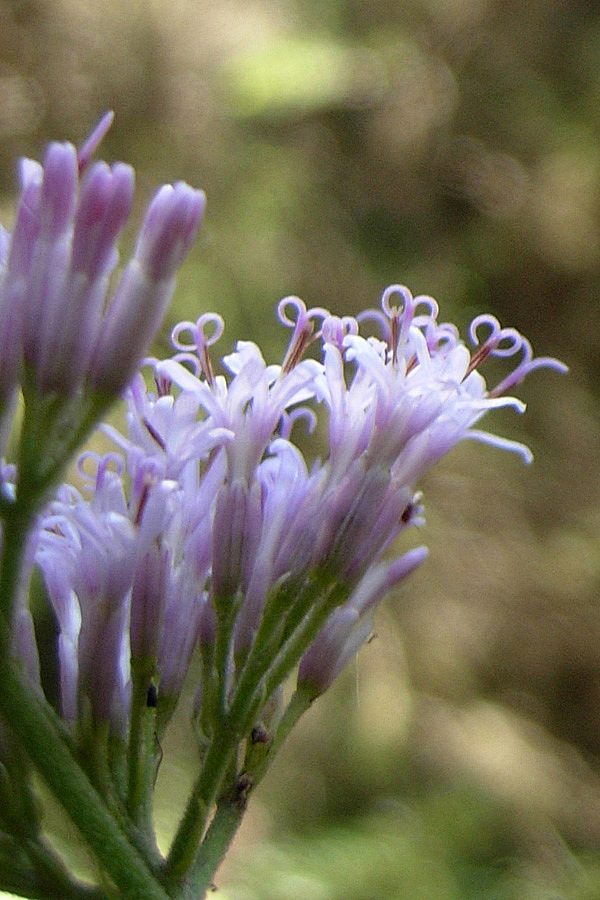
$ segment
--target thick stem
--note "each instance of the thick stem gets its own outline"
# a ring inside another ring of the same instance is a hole
[[[61,861],[50,848],[40,841],[30,841],[23,843],[23,849],[30,859],[39,875],[40,882],[35,894],[36,900],[104,900],[105,894],[101,888],[90,886],[72,879]]]
[[[281,648],[265,674],[265,692],[268,697],[286,678],[299,662],[303,654],[314,640],[332,612],[348,598],[348,587],[342,583],[338,583],[325,593],[322,602],[316,605],[292,634]]]
[[[255,718],[268,697],[298,661],[310,642],[318,632],[332,610],[341,602],[348,591],[343,585],[326,591],[326,580],[321,581],[324,597],[317,607],[296,630],[274,659],[266,650],[265,644],[269,645],[271,634],[261,634],[260,630],[239,682],[224,720],[219,725],[207,753],[202,771],[194,787],[167,860],[165,871],[165,883],[172,885],[175,879],[182,879],[196,857],[213,804],[217,798],[227,771],[241,740],[249,733]],[[261,676],[265,669],[268,683],[263,683]],[[258,640],[264,637],[264,643]]]
[[[251,777],[253,789],[261,781],[273,759],[302,715],[309,709],[313,701],[311,693],[298,687],[293,694],[277,727],[272,742],[265,744],[251,744],[247,751],[243,769]]]
[[[23,681],[6,658],[0,662],[0,714],[19,739],[25,751],[83,836],[104,872],[116,884],[125,900],[167,900],[167,895],[151,873],[145,861],[129,842],[111,815],[41,708],[43,704]]]

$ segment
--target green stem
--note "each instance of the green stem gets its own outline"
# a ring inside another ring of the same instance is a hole
[[[278,667],[277,672],[282,673],[278,683],[268,675],[284,657],[298,660],[308,645],[310,634],[316,634],[333,608],[340,602],[340,589],[326,569],[316,569],[308,580],[293,596],[294,586],[283,584],[268,598],[255,639],[241,672],[231,705],[232,712],[240,701],[244,705],[247,696],[255,695],[259,685],[264,701],[268,700],[274,690],[286,677],[294,663],[285,670]]]
[[[237,749],[247,729],[247,708],[256,701],[254,697],[256,685],[252,685],[253,690],[244,697],[238,696],[236,708],[227,709],[227,685],[237,603],[229,598],[219,598],[215,603],[217,618],[214,658],[215,681],[206,685],[208,691],[203,698],[200,714],[201,719],[209,718],[210,726],[209,743],[204,756],[201,771],[189,797],[187,806],[172,844],[165,866],[165,884],[172,885],[183,878],[195,857],[212,809],[228,770],[234,760]]]
[[[204,761],[202,770],[191,792],[186,809],[168,855],[164,871],[164,881],[168,888],[174,888],[182,880],[194,859],[203,834],[214,802],[219,792],[222,783],[234,757],[240,737],[230,732],[222,725],[214,735]]]
[[[0,567],[0,612],[7,623],[11,622],[16,598],[22,573],[22,562],[30,528],[34,518],[34,510],[31,505],[14,503],[4,509],[4,524],[2,536],[2,549]],[[6,644],[0,646],[0,651],[4,656],[9,650],[8,639]],[[1,637],[8,638],[8,634],[5,630]]]
[[[130,818],[141,831],[149,845],[156,847],[152,817],[152,794],[154,786],[156,771],[156,705],[148,705],[148,691],[151,680],[151,668],[143,665],[138,665],[132,659],[132,679],[133,683],[128,754],[128,774],[127,807]]]
[[[243,737],[248,734],[256,717],[265,701],[291,670],[322,626],[330,613],[346,596],[347,588],[341,584],[327,589],[326,575],[316,573],[315,578],[324,596],[322,600],[302,622],[274,659],[266,652],[265,643],[270,644],[273,633],[270,626],[267,633],[260,630],[244,669],[225,718],[214,735],[206,756],[203,768],[190,796],[187,807],[169,853],[165,870],[166,884],[173,884],[173,879],[181,879],[193,863],[213,804],[217,798],[230,763]],[[260,677],[264,671],[266,675],[266,684]],[[314,593],[311,585],[310,594]]]
[[[186,884],[182,896],[200,900],[204,898],[212,883],[215,875],[240,825],[246,809],[248,793],[254,790],[265,774],[274,757],[299,719],[310,706],[312,702],[308,692],[298,689],[293,695],[277,728],[273,741],[269,744],[258,744],[250,745],[247,751],[242,773],[244,779],[236,777],[235,782],[231,789],[218,800],[215,813],[205,837],[186,878]]]
[[[262,612],[259,626],[250,650],[239,675],[236,692],[246,693],[252,684],[256,685],[264,674],[284,638],[284,633],[291,621],[301,621],[323,588],[315,579],[296,591],[294,586],[284,582],[276,586],[267,598]]]
[[[213,878],[221,863],[240,825],[245,811],[246,805],[242,799],[228,794],[219,800],[216,807],[215,813],[196,861],[190,870],[185,887],[181,894],[182,898],[204,900],[207,892],[212,886]]]
[[[265,674],[265,692],[268,697],[285,679],[298,663],[333,611],[347,599],[348,589],[346,585],[339,583],[334,585],[325,594],[322,601],[306,616],[303,621],[282,647]]]
[[[312,694],[301,688],[297,688],[293,694],[276,729],[274,737],[271,743],[250,745],[247,751],[243,769],[252,778],[252,786],[254,789],[262,779],[273,759],[284,743],[301,716],[309,709],[313,701]]]
[[[57,733],[40,707],[44,705],[21,679],[5,657],[0,663],[0,713],[5,721],[18,736],[25,751],[83,836],[106,874],[117,886],[126,900],[166,900],[167,895],[151,873],[145,861],[130,843]]]
[[[92,886],[70,878],[59,860],[51,853],[48,859],[49,851],[38,844],[34,848],[30,842],[11,838],[0,834],[0,891],[4,891],[34,900],[107,900],[106,894],[100,887]]]

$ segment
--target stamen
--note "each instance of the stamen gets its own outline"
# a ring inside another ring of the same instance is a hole
[[[214,371],[208,350],[208,348],[219,340],[224,331],[224,321],[220,315],[212,313],[205,313],[194,323],[187,321],[179,323],[172,331],[171,340],[176,349],[188,352],[195,351],[200,361],[200,368],[208,385],[212,388],[215,382]],[[187,343],[180,339],[183,332],[192,332],[192,343]],[[208,333],[208,328],[212,326],[212,333]]]
[[[364,322],[373,320],[379,327],[381,332],[380,339],[384,341],[388,346],[391,346],[391,339],[389,321],[388,317],[380,310],[374,309],[368,309],[358,313],[356,316],[356,321],[360,326]]]
[[[317,307],[307,310],[305,304],[299,297],[289,296],[279,302],[277,310],[278,317],[281,323],[294,329],[291,339],[282,364],[282,374],[287,374],[295,368],[302,358],[309,345],[322,336],[322,328],[315,332],[313,319],[321,319],[325,321],[330,317],[330,313],[324,308]],[[296,320],[290,318],[285,311],[289,305],[296,310],[297,316]]]
[[[473,353],[464,378],[476,369],[491,355],[502,357],[509,357],[520,351],[525,339],[515,328],[502,328],[496,318],[490,315],[480,315],[472,321],[469,332],[471,340],[476,346],[479,342],[477,331],[481,324],[489,326],[490,332],[488,336],[484,341]],[[503,347],[499,346],[503,341],[507,341],[509,346]]]
[[[109,453],[100,455],[92,451],[86,451],[81,453],[77,461],[77,467],[78,473],[82,479],[88,482],[94,482],[96,489],[100,488],[104,480],[106,473],[111,466],[117,475],[121,475],[123,468],[123,461],[120,456],[114,453]],[[90,461],[95,465],[94,471],[87,471],[86,466]]]
[[[383,310],[390,320],[390,333],[388,347],[391,357],[391,365],[396,367],[407,340],[410,327],[413,320],[416,304],[411,292],[404,285],[392,285],[385,289],[382,295],[381,304]],[[403,301],[400,307],[390,304],[390,297],[399,293]]]
[[[161,450],[166,451],[166,444],[165,442],[159,433],[154,427],[147,417],[143,416],[142,421],[148,432],[152,438],[157,444]]]
[[[489,397],[494,398],[502,396],[516,386],[533,370],[537,368],[544,367],[552,368],[562,373],[568,372],[568,366],[555,358],[545,357],[533,358],[533,351],[531,345],[527,339],[521,338],[521,346],[523,357],[518,366],[503,380],[494,388],[487,393]]]
[[[161,397],[168,396],[170,393],[172,385],[172,381],[158,368],[154,371],[154,379],[158,396]]]
[[[323,323],[321,334],[323,343],[335,346],[342,355],[345,355],[346,348],[344,341],[347,335],[358,335],[358,322],[354,317],[348,316],[343,317],[333,316],[328,316]]]
[[[279,432],[282,439],[290,440],[292,430],[295,424],[303,418],[306,422],[306,433],[309,435],[313,433],[317,423],[317,417],[315,413],[312,409],[305,407],[298,407],[289,413],[284,411],[280,419],[280,423]]]
[[[140,526],[144,508],[147,502],[151,483],[150,479],[146,479],[143,485],[136,514],[133,521],[136,526]]]
[[[456,347],[460,340],[460,336],[457,327],[450,323],[442,323],[438,325],[433,319],[426,325],[425,335],[428,348],[431,354],[444,353],[451,350]]]

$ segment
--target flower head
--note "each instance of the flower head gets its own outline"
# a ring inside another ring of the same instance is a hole
[[[204,195],[182,183],[162,188],[149,206],[131,262],[126,266],[112,300],[108,298],[109,280],[119,260],[116,242],[127,221],[133,199],[134,171],[124,164],[90,163],[92,154],[110,124],[112,115],[105,116],[79,151],[70,143],[50,143],[42,165],[27,159],[21,162],[21,194],[13,234],[2,233],[0,244],[0,335],[3,349],[0,359],[0,401],[11,394],[19,380],[23,364],[25,376],[39,392],[70,396],[84,385],[116,397],[132,378],[161,321],[173,291],[175,273],[185,257],[198,228],[204,207]]]
[[[241,342],[223,361],[229,376],[215,375],[209,353],[224,329],[220,317],[208,314],[174,328],[175,355],[167,361],[149,360],[156,390],[150,390],[138,374],[128,392],[128,435],[105,427],[126,458],[117,468],[99,460],[90,498],[55,502],[41,534],[38,557],[61,628],[65,675],[64,704],[73,709],[73,699],[89,693],[103,716],[127,708],[128,661],[145,660],[147,677],[160,685],[159,696],[178,697],[194,645],[199,639],[206,659],[212,659],[210,645],[227,643],[221,675],[230,695],[253,667],[268,686],[266,700],[298,662],[300,684],[320,694],[369,635],[377,603],[426,558],[423,546],[390,560],[386,553],[404,530],[423,521],[418,478],[459,441],[470,436],[517,452],[529,462],[529,448],[473,428],[483,415],[502,405],[523,411],[522,402],[505,393],[539,365],[565,370],[555,359],[534,360],[527,340],[489,317],[476,319],[470,335],[475,347],[471,353],[453,326],[437,323],[438,306],[430,297],[413,297],[405,287],[393,286],[384,292],[381,312],[369,311],[356,319],[335,317],[320,309],[309,310],[296,298],[287,298],[280,307],[281,319],[294,329],[283,366],[267,365],[255,343]],[[303,419],[311,432],[320,413],[327,417],[328,448],[324,456],[308,464],[293,440],[294,426]],[[506,356],[523,355],[512,375],[490,390],[479,370],[488,355]],[[92,653],[102,644],[120,678],[102,677],[102,692],[90,673],[99,670]],[[360,334],[367,320],[379,323],[381,337]],[[321,345],[321,360],[302,358],[308,344]],[[198,695],[198,709],[213,708],[204,688]],[[479,344],[476,338],[485,325],[488,336]]]

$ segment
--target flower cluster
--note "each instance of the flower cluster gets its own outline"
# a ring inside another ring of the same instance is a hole
[[[498,407],[525,408],[510,392],[530,371],[541,366],[565,370],[555,359],[534,358],[526,338],[485,315],[473,321],[469,349],[453,326],[438,322],[437,302],[394,284],[384,292],[380,309],[341,318],[291,297],[280,302],[279,319],[293,330],[282,365],[267,364],[255,343],[239,341],[217,374],[210,356],[225,327],[219,315],[207,314],[173,329],[173,358],[144,360],[173,291],[175,275],[200,225],[205,196],[182,183],[163,187],[149,205],[134,251],[110,297],[118,257],[116,242],[130,213],[134,171],[122,164],[91,163],[91,156],[112,120],[108,114],[78,151],[71,144],[50,144],[43,166],[26,159],[21,166],[22,191],[12,235],[0,228],[0,458],[12,428],[15,461],[0,460],[0,888],[30,896],[149,898],[203,896],[242,816],[249,793],[296,721],[368,639],[378,602],[425,560],[424,546],[397,555],[396,541],[406,529],[423,521],[418,479],[460,440],[472,437],[532,458],[527,448],[475,428],[482,415]],[[157,850],[151,804],[163,734],[180,697],[195,649],[200,661],[192,714],[200,756],[197,776],[167,857]],[[46,841],[30,775],[37,769],[84,837],[100,866],[103,878],[93,889],[76,881]],[[126,429],[101,424],[114,449],[103,456],[88,449],[78,458],[82,489],[58,481],[111,402],[124,393],[127,405]],[[505,379],[489,388],[479,370],[488,356],[517,358]],[[283,685],[293,679],[296,687],[284,706]],[[311,462],[300,448],[312,442]],[[12,416],[19,395],[23,414]]]
[[[89,498],[64,486],[44,517],[36,555],[60,629],[59,648],[63,715],[71,722],[90,709],[97,720],[109,720],[120,734],[127,733],[132,671],[143,672],[144,691],[157,686],[159,707],[171,711],[179,695],[193,648],[199,643],[208,665],[223,670],[200,686],[197,703],[199,721],[209,731],[215,681],[220,677],[225,709],[251,671],[261,690],[255,716],[297,665],[299,682],[314,697],[323,691],[370,634],[374,609],[384,595],[425,559],[423,546],[391,560],[384,555],[405,528],[422,520],[417,480],[461,439],[471,437],[515,450],[529,461],[530,450],[472,427],[488,410],[507,405],[521,412],[524,404],[504,393],[536,366],[564,367],[553,359],[532,359],[528,342],[513,329],[502,329],[492,317],[478,317],[470,331],[473,343],[484,328],[486,336],[470,353],[452,326],[437,323],[438,306],[431,297],[413,297],[405,287],[393,286],[384,291],[381,310],[342,320],[321,309],[309,310],[295,297],[280,302],[279,315],[294,330],[283,365],[267,365],[255,343],[242,342],[222,361],[230,376],[215,375],[208,351],[224,330],[221,318],[211,314],[175,327],[173,359],[147,361],[152,390],[138,373],[128,392],[127,434],[105,427],[120,451],[101,458],[87,452],[79,465],[88,482]],[[309,467],[292,434],[302,419],[312,432],[319,408],[328,416],[327,451]],[[478,367],[488,355],[523,355],[510,377],[489,390]],[[365,338],[358,331],[367,319],[374,319],[382,334]],[[303,357],[310,343],[320,346],[320,359]]]
[[[14,400],[20,387],[43,435],[47,455],[64,456],[63,447],[48,446],[52,421],[58,421],[57,432],[77,429],[84,405],[105,406],[122,392],[135,374],[142,356],[147,352],[173,294],[176,274],[197,233],[204,207],[204,194],[181,182],[163,186],[150,203],[132,257],[123,270],[112,298],[108,297],[110,284],[120,258],[115,244],[131,212],[134,188],[134,169],[122,163],[91,162],[91,156],[113,120],[111,112],[102,119],[79,151],[70,143],[50,143],[42,165],[30,159],[20,160],[21,193],[12,234],[0,227],[0,425],[2,454],[11,425]],[[79,400],[76,414],[65,415],[66,406]]]

